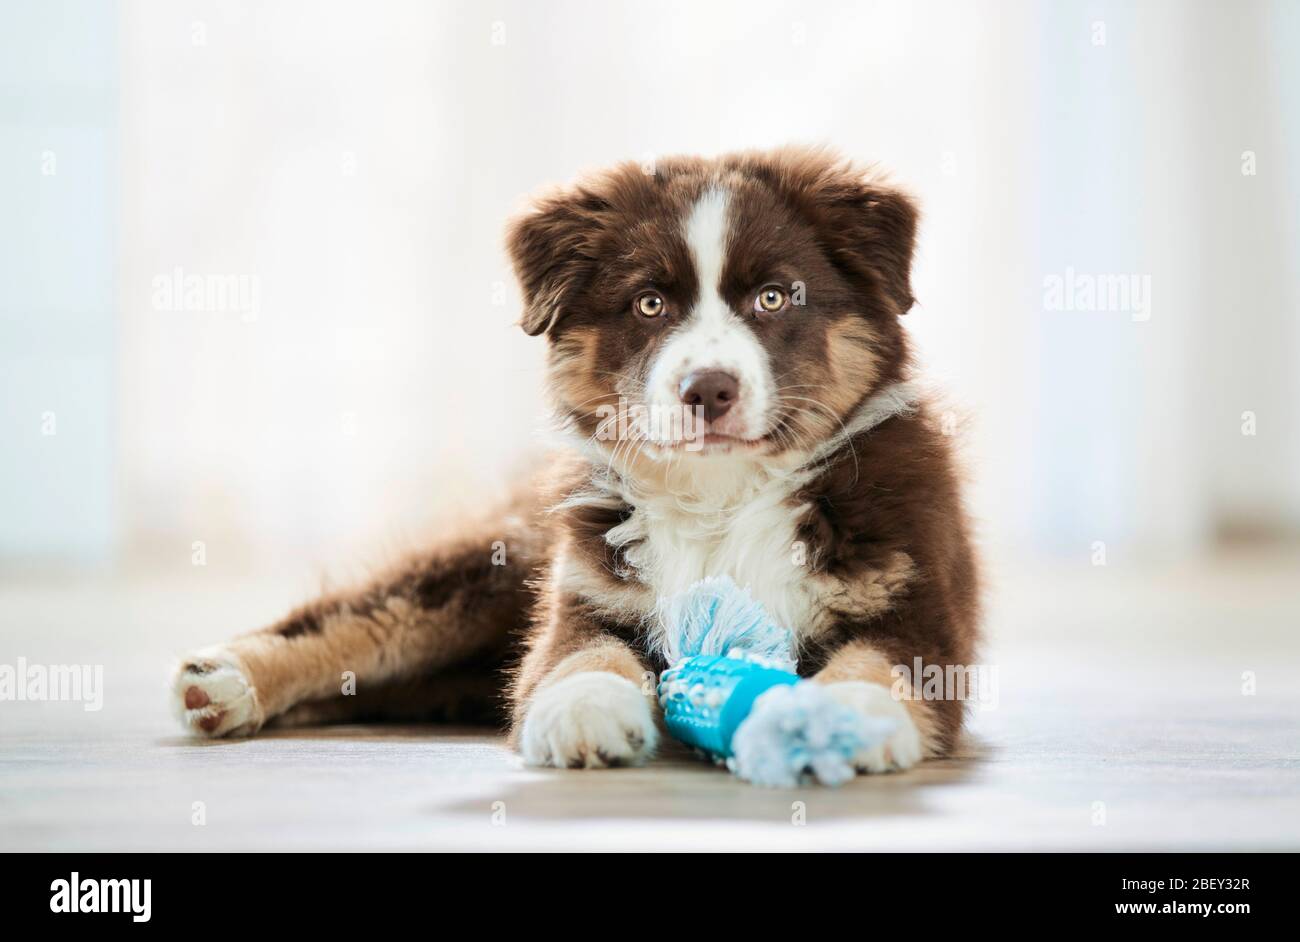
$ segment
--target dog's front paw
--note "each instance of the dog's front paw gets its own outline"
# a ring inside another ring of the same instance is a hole
[[[215,737],[253,735],[262,725],[265,718],[257,697],[257,692],[235,657],[218,649],[212,649],[184,659],[178,668],[173,682],[172,693],[175,708],[187,729],[199,735]]]
[[[527,765],[565,768],[595,768],[642,764],[652,755],[657,744],[658,734],[649,702],[636,685],[624,677],[608,672],[581,672],[562,679],[543,689],[536,695],[524,721],[521,737],[521,750]]]
[[[875,773],[906,770],[919,762],[923,755],[923,746],[919,732],[904,702],[895,699],[888,688],[878,684],[856,681],[847,681],[825,684],[825,690],[841,703],[868,717],[892,719],[897,723],[896,729],[882,742],[871,748],[863,750],[852,758],[859,772]]]

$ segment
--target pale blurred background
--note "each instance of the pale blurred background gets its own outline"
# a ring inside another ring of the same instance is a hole
[[[489,495],[538,439],[541,344],[512,327],[519,303],[501,248],[502,223],[532,190],[617,159],[821,141],[889,168],[924,204],[911,327],[928,370],[966,420],[975,509],[991,552],[1090,561],[1100,540],[1111,563],[1204,554],[1223,540],[1285,540],[1300,528],[1300,121],[1300,6],[1293,3],[500,3],[165,2],[8,4],[5,15],[2,265],[0,555],[9,564],[189,562],[199,540],[210,565],[329,567],[420,540],[441,513]],[[1067,272],[1149,278],[1149,320],[1130,312],[1046,310],[1044,279]],[[156,279],[238,277],[254,302],[158,303]]]
[[[103,664],[106,690],[101,713],[70,703],[0,703],[0,845],[41,849],[374,846],[702,846],[1186,848],[1300,846],[1300,773],[1295,764],[1300,618],[1300,3],[1288,2],[461,2],[0,2],[0,662]],[[177,736],[165,692],[170,660],[183,651],[271,621],[311,592],[435,535],[439,518],[490,498],[540,441],[542,344],[514,327],[519,301],[501,248],[503,223],[536,189],[619,159],[788,144],[820,142],[890,169],[924,204],[910,327],[926,370],[961,419],[989,585],[987,662],[1001,670],[1001,707],[974,716],[972,745],[957,758],[887,784],[859,783],[791,830],[788,796],[757,797],[690,763],[596,782],[520,773],[501,741],[410,732],[288,733],[206,751]],[[1121,310],[1087,310],[1083,294],[1050,290],[1072,273],[1144,286]],[[485,801],[508,794],[514,827],[490,828]],[[190,827],[190,801],[210,800],[218,827]],[[173,281],[197,277],[213,294],[168,296]]]

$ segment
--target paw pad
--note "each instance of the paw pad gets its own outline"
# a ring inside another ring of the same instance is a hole
[[[192,732],[213,737],[251,735],[262,725],[264,718],[253,686],[231,657],[227,662],[206,659],[184,661],[178,671],[173,686],[173,695],[181,721]]]

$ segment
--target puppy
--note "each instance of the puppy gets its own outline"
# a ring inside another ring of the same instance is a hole
[[[464,719],[504,705],[513,742],[530,765],[593,768],[643,763],[657,748],[654,673],[663,668],[661,602],[705,576],[730,575],[798,636],[800,670],[854,710],[899,721],[890,740],[856,759],[866,773],[902,769],[952,748],[962,725],[963,703],[954,697],[923,698],[913,670],[969,665],[978,626],[977,570],[950,444],[914,386],[901,318],[913,304],[909,277],[918,214],[910,199],[878,178],[819,150],[790,150],[659,161],[652,171],[627,163],[544,196],[508,228],[507,245],[524,297],[522,328],[548,343],[548,393],[573,446],[478,524],[459,529],[361,589],[315,600],[270,627],[184,658],[174,686],[184,724],[204,736],[250,735],[265,724],[440,716]]]

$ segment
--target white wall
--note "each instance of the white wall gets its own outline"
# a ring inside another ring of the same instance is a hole
[[[198,3],[131,2],[121,5],[120,426],[117,446],[122,545],[188,556],[193,539],[228,559],[339,561],[418,537],[439,512],[488,495],[536,438],[541,345],[512,327],[518,303],[500,247],[502,222],[530,190],[620,158],[824,140],[859,160],[880,160],[921,198],[925,212],[910,325],[930,370],[970,420],[975,505],[989,542],[1010,550],[1086,556],[1094,539],[1133,557],[1200,551],[1226,520],[1300,525],[1300,329],[1297,325],[1297,65],[1300,18],[1288,3],[640,3]],[[1151,320],[1119,312],[1044,311],[1043,277],[1066,271],[1151,276]],[[152,283],[178,266],[188,274],[245,276],[259,287],[258,312],[159,310]],[[1258,435],[1240,435],[1241,411],[1257,413]],[[1243,150],[1256,151],[1258,175],[1241,175]]]
[[[117,171],[117,79],[115,10],[109,5],[53,0],[39,4],[9,4],[0,9],[0,564],[34,555],[63,562],[92,563],[107,559],[114,542],[115,312],[115,258]]]

